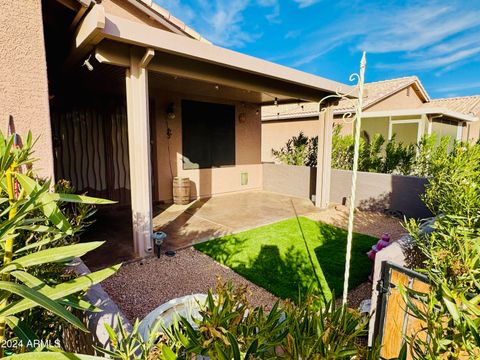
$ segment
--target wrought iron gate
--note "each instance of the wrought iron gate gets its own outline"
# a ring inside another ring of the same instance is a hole
[[[408,312],[405,302],[399,290],[399,286],[412,289],[419,292],[425,293],[429,291],[428,279],[423,275],[411,270],[389,262],[384,262],[382,268],[382,277],[376,286],[379,293],[376,318],[375,321],[375,337],[382,345],[381,352],[381,356],[386,359],[395,358],[398,356],[402,347],[405,343],[405,339],[418,332],[423,327],[423,323]],[[407,351],[408,354],[407,359],[411,359],[410,351]]]

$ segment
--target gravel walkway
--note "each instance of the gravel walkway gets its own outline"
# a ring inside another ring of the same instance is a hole
[[[209,288],[214,288],[218,277],[224,282],[231,281],[235,286],[247,285],[250,292],[249,299],[254,306],[263,305],[268,308],[272,306],[277,299],[274,295],[247,280],[230,269],[216,262],[211,258],[192,248],[188,248],[177,252],[174,257],[161,256],[160,259],[150,258],[142,262],[134,262],[123,266],[117,274],[101,283],[104,289],[116,303],[129,320],[134,321],[136,317],[141,319],[151,311],[162,304],[174,298],[196,293],[207,293]]]

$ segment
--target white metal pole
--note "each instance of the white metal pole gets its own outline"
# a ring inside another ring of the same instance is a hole
[[[364,82],[364,78],[366,63],[366,55],[364,51],[363,53],[360,65],[360,72],[358,78],[358,96],[355,121],[354,152],[351,193],[349,210],[348,229],[346,254],[346,258],[344,278],[343,295],[342,304],[346,306],[347,300],[351,255],[354,218],[356,187],[358,166],[360,138],[361,122],[363,102]]]

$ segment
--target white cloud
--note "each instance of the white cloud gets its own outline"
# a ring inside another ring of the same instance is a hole
[[[435,58],[431,58],[418,61],[388,64],[378,64],[377,68],[389,69],[398,70],[418,70],[433,69],[445,66],[450,66],[455,63],[480,53],[480,47],[474,47],[476,48],[466,49],[452,53],[446,56],[440,56]]]
[[[448,71],[479,53],[480,39],[480,10],[470,8],[463,2],[452,0],[445,6],[436,1],[424,2],[411,1],[401,6],[387,2],[368,4],[361,2],[343,8],[342,15],[330,24],[303,38],[302,45],[286,54],[276,58],[295,66],[304,66],[340,46],[350,45],[352,51],[363,51],[380,54],[397,53],[395,64],[378,64],[379,68],[397,70],[427,70]]]
[[[284,36],[285,39],[293,39],[297,38],[302,34],[302,30],[298,29],[300,30],[292,30],[287,32]]]
[[[299,6],[299,8],[306,8],[311,6],[319,2],[321,0],[294,0]]]
[[[155,2],[166,9],[176,17],[178,17],[182,22],[188,23],[195,17],[195,13],[193,9],[189,6],[185,4],[180,0],[155,0]]]
[[[475,82],[461,83],[439,87],[435,89],[437,92],[446,93],[458,92],[459,91],[466,90],[477,89],[479,94],[480,94],[480,80],[479,82]]]
[[[162,6],[169,10],[172,14],[191,26],[209,40],[218,45],[236,48],[241,48],[246,44],[254,41],[261,37],[261,34],[246,27],[245,22],[244,13],[249,7],[256,6],[263,8],[267,11],[272,10],[264,16],[270,23],[276,23],[280,22],[280,5],[278,0],[231,0],[227,1],[223,0],[196,0],[189,5],[182,3],[181,0],[154,0]]]
[[[272,23],[280,23],[280,5],[278,1],[279,0],[257,0],[257,4],[261,7],[268,8],[272,8],[272,12],[268,14],[265,16],[268,21]]]

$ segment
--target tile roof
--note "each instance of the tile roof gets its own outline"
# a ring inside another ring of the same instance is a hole
[[[399,91],[415,83],[415,86],[427,102],[429,99],[428,95],[416,75],[407,77],[398,78],[375,82],[365,83],[364,110]],[[318,114],[318,103],[299,103],[297,104],[283,104],[276,106],[266,106],[262,108],[262,117],[289,116],[293,118],[296,114],[302,117],[315,116]],[[350,110],[352,107],[348,100],[343,100],[335,107],[335,111],[340,112]]]
[[[428,95],[421,84],[419,80],[416,76],[405,77],[373,82],[365,83],[364,110],[371,106],[407,87],[415,83],[419,92],[423,93],[422,95],[427,102],[429,100]],[[336,110],[348,110],[352,108],[350,104],[347,100],[343,100],[336,106]]]
[[[468,115],[480,116],[480,95],[473,95],[475,96],[454,97],[450,98],[446,98],[434,99],[429,102],[422,104],[422,107],[430,107],[443,108]]]

